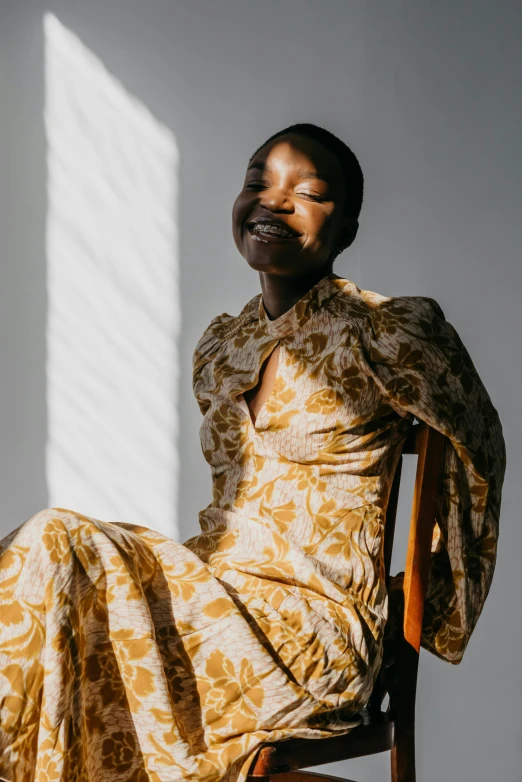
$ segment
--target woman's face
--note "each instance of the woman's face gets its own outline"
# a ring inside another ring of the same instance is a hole
[[[358,225],[356,220],[344,217],[345,186],[340,177],[340,167],[336,157],[316,141],[291,134],[277,138],[260,149],[252,160],[246,173],[243,187],[233,206],[233,235],[238,250],[254,270],[292,277],[299,277],[330,266],[336,254],[335,249],[340,242],[345,248],[354,240]]]

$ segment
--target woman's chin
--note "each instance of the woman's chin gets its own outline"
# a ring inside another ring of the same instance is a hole
[[[271,273],[275,274],[280,273],[290,273],[299,267],[298,255],[294,252],[289,252],[288,248],[275,250],[272,246],[269,250],[264,248],[254,251],[249,251],[244,257],[250,267],[258,272]]]

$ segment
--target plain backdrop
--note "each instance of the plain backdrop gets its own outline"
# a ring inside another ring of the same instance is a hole
[[[507,0],[366,0],[190,0],[49,0],[0,3],[0,290],[1,448],[0,537],[48,504],[44,453],[47,434],[46,389],[46,144],[43,119],[44,91],[42,16],[50,10],[176,138],[180,157],[178,216],[182,331],[179,340],[178,522],[181,541],[198,532],[197,512],[210,501],[210,475],[198,442],[199,413],[191,390],[191,358],[195,343],[214,314],[235,313],[259,290],[259,280],[237,253],[231,235],[231,205],[241,185],[247,158],[269,135],[292,122],[311,121],[329,128],[354,148],[365,174],[366,192],[357,242],[336,261],[335,272],[382,294],[428,295],[436,299],[460,334],[501,416],[507,441],[508,457],[497,568],[490,595],[462,664],[453,667],[424,653],[420,665],[417,725],[418,777],[421,782],[522,782],[521,568],[520,467],[522,460],[521,374],[522,214],[521,3]],[[389,779],[387,754],[329,767],[361,782]]]

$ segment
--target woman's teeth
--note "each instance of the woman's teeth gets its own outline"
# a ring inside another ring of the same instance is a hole
[[[266,236],[276,236],[284,238],[295,238],[296,234],[276,225],[270,224],[256,224],[250,229],[255,238],[265,235]]]

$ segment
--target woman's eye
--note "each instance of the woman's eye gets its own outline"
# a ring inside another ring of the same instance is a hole
[[[317,194],[301,192],[297,194],[303,196],[304,196],[318,202],[323,202],[327,199],[325,197]]]

